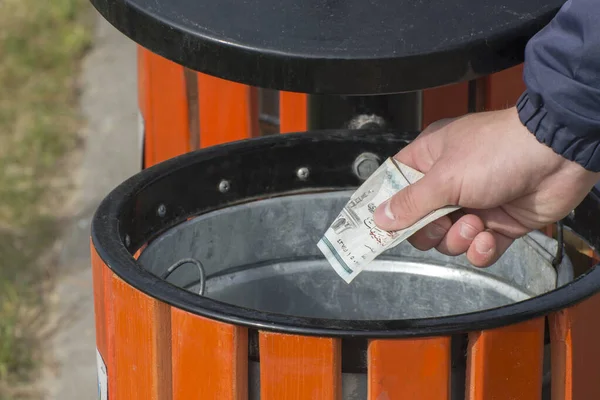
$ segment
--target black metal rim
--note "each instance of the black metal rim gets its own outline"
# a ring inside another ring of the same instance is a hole
[[[161,56],[193,70],[231,81],[264,88],[314,94],[365,95],[400,93],[414,91],[466,81],[501,71],[523,62],[525,45],[529,39],[549,22],[558,10],[554,9],[540,16],[538,20],[529,21],[519,26],[509,26],[504,30],[481,40],[475,40],[452,48],[399,58],[327,58],[312,58],[302,54],[276,52],[226,42],[192,32],[175,24],[166,23],[150,13],[137,7],[126,0],[90,0],[93,5],[103,17],[122,33],[140,45]]]
[[[288,150],[300,144],[328,151],[328,147],[349,144],[360,147],[364,143],[388,149],[388,155],[394,154],[391,150],[408,142],[415,135],[350,131],[328,131],[274,136],[221,145],[180,156],[147,169],[130,178],[115,189],[103,200],[94,217],[92,224],[92,240],[95,248],[101,258],[112,271],[131,286],[152,297],[188,312],[223,322],[265,330],[297,334],[338,337],[378,337],[382,338],[445,335],[495,328],[535,318],[576,304],[600,291],[600,269],[596,266],[584,275],[564,286],[543,295],[507,306],[466,314],[443,317],[405,320],[355,321],[307,318],[268,313],[230,305],[196,295],[167,283],[143,269],[132,256],[133,252],[149,239],[148,232],[154,237],[191,216],[184,211],[177,216],[177,210],[163,225],[145,212],[134,218],[126,206],[143,207],[136,198],[141,192],[159,184],[163,178],[180,175],[187,168],[199,165],[207,166],[223,158],[236,159],[241,155],[255,152]],[[564,221],[566,227],[572,229],[596,248],[600,243],[597,222],[600,212],[600,197],[595,189],[586,198],[570,217]],[[145,226],[149,231],[129,236],[125,230]],[[341,183],[339,187],[324,188],[334,190],[344,190],[355,184],[347,181]],[[310,188],[310,183],[302,183],[295,181],[296,189],[289,188],[293,192],[304,185]],[[133,223],[127,221],[143,218]],[[264,161],[269,162],[268,156]]]

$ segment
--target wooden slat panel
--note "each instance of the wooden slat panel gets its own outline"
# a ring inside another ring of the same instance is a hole
[[[257,137],[261,136],[261,128],[259,119],[260,109],[260,100],[259,102],[260,91],[257,87],[248,86],[249,106],[248,114],[249,120],[249,137]]]
[[[145,129],[145,137],[144,154],[146,167],[184,153],[190,151],[190,138],[186,87],[183,67],[157,55],[139,46],[138,51],[138,103],[144,119]]]
[[[246,329],[210,320],[173,308],[171,313],[173,382],[173,400],[203,399],[210,400],[246,400],[248,391],[248,338]]]
[[[393,340],[374,340],[370,342],[368,353],[368,382],[369,400],[390,399],[449,400],[450,396],[451,351],[449,337],[436,338],[403,339]]]
[[[428,89],[423,92],[423,128],[425,128],[431,123],[443,118],[457,117],[466,114],[468,110],[469,97],[468,82],[464,82],[458,84],[450,85],[432,89]],[[504,109],[515,105],[518,98],[526,88],[522,78],[522,65],[520,65],[483,78],[482,77],[483,90],[485,99],[483,106],[486,111]]]
[[[515,105],[519,97],[526,88],[522,78],[523,68],[522,64],[494,74],[485,78],[485,110],[489,111],[509,108]]]
[[[105,284],[104,277],[106,273],[104,269],[108,269],[97,253],[93,245],[90,240],[93,284],[94,303],[96,338],[96,343],[98,350],[106,359],[108,355],[108,345],[107,341],[108,329],[106,307],[105,308],[106,299],[105,292],[107,288]]]
[[[423,93],[423,128],[426,128],[431,123],[444,118],[449,118],[461,116],[468,112],[468,82],[462,83],[424,90]]]
[[[250,138],[258,134],[255,130],[257,123],[251,114],[255,111],[256,106],[252,102],[252,96],[257,93],[248,86],[203,74],[198,74],[198,84],[200,131],[200,145],[203,149],[209,146]]]
[[[107,388],[109,397],[113,392],[114,394],[117,380],[114,371],[115,360],[114,345],[114,324],[112,312],[112,293],[111,289],[113,272],[106,265],[96,251],[91,240],[91,257],[93,281],[95,321],[96,331],[96,342],[97,348],[107,369]]]
[[[583,273],[589,269],[592,266],[600,262],[600,255],[580,236],[573,232],[569,230],[564,230],[563,233],[565,243],[571,246],[578,252],[584,255],[590,259],[590,263],[579,263],[583,265],[573,265],[577,269],[583,269],[579,272]],[[574,264],[578,264],[575,261]]]
[[[112,306],[114,337],[113,345],[114,359],[114,375],[109,378],[115,381],[114,389],[109,394],[110,398],[119,399],[172,400],[171,369],[171,344],[170,307],[166,304],[158,301],[133,288],[114,275],[112,279]]]
[[[467,400],[539,400],[541,396],[544,329],[544,318],[537,319],[497,329],[469,334],[469,345],[467,363]]]
[[[550,325],[552,369],[552,400],[575,400],[600,399],[600,369],[598,364],[600,360],[600,321],[598,317],[600,308],[600,295],[596,295],[571,308],[557,312],[549,318]]]
[[[280,133],[302,132],[307,130],[308,121],[307,120],[307,95],[300,93],[284,92],[280,92]]]
[[[307,337],[291,335],[275,334],[262,332],[259,335],[260,361],[261,400],[341,400],[341,343],[339,339]]]

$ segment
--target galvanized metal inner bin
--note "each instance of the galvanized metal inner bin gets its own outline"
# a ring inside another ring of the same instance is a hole
[[[114,190],[102,203],[92,225],[92,238],[96,249],[109,268],[127,284],[169,305],[207,318],[249,327],[249,398],[258,400],[260,391],[258,329],[308,335],[341,337],[341,359],[343,398],[350,400],[367,399],[367,348],[369,339],[443,335],[452,337],[452,400],[465,398],[466,332],[497,327],[539,317],[582,300],[600,290],[600,270],[593,268],[574,278],[573,266],[556,241],[538,232],[517,240],[497,264],[484,270],[472,267],[464,257],[446,257],[434,250],[421,253],[406,242],[382,255],[349,286],[337,276],[323,258],[315,244],[361,181],[353,164],[366,152],[375,154],[382,160],[394,154],[415,135],[350,131],[328,131],[264,138],[220,146],[181,156],[141,172]],[[597,221],[600,216],[600,201],[594,192],[565,221],[565,229],[594,245],[600,244]],[[562,260],[556,267],[552,264],[557,254],[562,254]],[[543,392],[549,392],[546,378]],[[132,256],[139,251],[137,262]]]
[[[203,289],[204,296],[227,303],[256,310],[303,317],[360,320],[427,318],[473,312],[514,303],[547,292],[572,279],[572,267],[568,257],[564,257],[557,271],[552,264],[558,248],[557,242],[537,231],[516,241],[496,264],[486,269],[472,267],[464,256],[450,257],[433,250],[422,252],[405,242],[383,254],[349,285],[337,276],[316,247],[316,243],[347,201],[351,192],[336,192],[294,195],[252,202],[208,213],[176,226],[151,243],[141,254],[139,261],[147,270],[160,277],[165,276],[167,269],[182,260],[167,278],[168,282],[196,293]]]

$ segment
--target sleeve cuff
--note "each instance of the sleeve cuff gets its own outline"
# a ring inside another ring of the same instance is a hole
[[[591,135],[579,136],[563,125],[555,122],[544,106],[542,99],[538,96],[532,96],[526,91],[520,97],[517,103],[517,110],[521,123],[536,137],[538,141],[550,147],[558,154],[571,161],[578,163],[586,169],[593,172],[600,172],[600,135]]]

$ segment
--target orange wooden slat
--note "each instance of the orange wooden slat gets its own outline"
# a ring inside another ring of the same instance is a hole
[[[433,122],[445,118],[457,117],[468,113],[468,82],[462,83],[423,90],[423,106],[422,116],[423,120],[422,125],[424,129]]]
[[[113,272],[106,265],[97,253],[91,239],[91,258],[93,282],[95,320],[96,334],[96,345],[107,371],[107,390],[109,396],[115,392],[116,378],[114,371],[114,350],[113,346],[114,338],[114,324],[112,316],[112,294],[111,289]]]
[[[457,117],[466,114],[468,110],[469,97],[468,82],[456,84],[429,89],[423,91],[423,128],[425,128],[431,123],[443,118]],[[522,77],[522,64],[518,66],[493,74],[479,80],[483,86],[483,94],[484,100],[482,106],[487,111],[504,109],[515,105],[519,97],[525,89],[525,87]],[[482,95],[481,91],[478,95]]]
[[[259,336],[260,358],[260,370],[261,400],[341,400],[341,343],[339,339],[309,337],[261,332]]]
[[[308,129],[307,95],[301,93],[285,92],[281,91],[280,94],[280,133],[302,132]]]
[[[210,320],[173,308],[171,314],[172,344],[173,388],[173,400],[201,399],[212,400],[246,400],[248,395],[248,342],[247,329]]]
[[[185,75],[183,67],[138,46],[138,103],[143,117],[145,129],[145,163],[147,167],[173,157],[190,151],[190,139],[187,96]]]
[[[248,94],[249,100],[249,108],[248,112],[249,122],[249,137],[257,137],[261,136],[261,128],[259,119],[260,109],[260,101],[259,99],[260,93],[259,89],[255,87],[249,86]]]
[[[198,73],[198,85],[200,132],[200,145],[203,149],[209,146],[255,137],[259,134],[255,131],[257,124],[253,113],[256,107],[253,103],[253,97],[257,93],[249,86]]]
[[[112,343],[114,358],[113,372],[109,372],[109,377],[114,383],[114,387],[110,387],[109,398],[118,399],[172,400],[172,391],[170,306],[150,297],[130,286],[113,274],[111,293],[112,332],[114,339]]]
[[[523,65],[521,64],[516,66],[488,76],[485,79],[485,110],[488,111],[505,109],[515,105],[519,97],[526,88],[522,78],[523,70]]]
[[[394,340],[372,340],[369,345],[368,354],[368,400],[391,399],[450,400],[451,349],[449,337],[435,338],[400,339]]]
[[[600,369],[598,364],[600,359],[600,321],[598,317],[600,307],[600,295],[596,295],[568,309],[557,312],[549,317],[549,321],[551,342],[552,400],[575,400],[600,399]]]
[[[149,244],[144,244],[133,254],[133,258],[137,260],[138,260],[141,255],[148,245]]]
[[[467,400],[537,400],[541,399],[544,329],[544,317],[533,320],[492,330],[470,333],[467,361]]]
[[[595,265],[600,262],[600,255],[592,248],[585,242],[583,240],[575,242],[576,248],[581,254],[583,254],[591,259],[591,266]]]
[[[97,253],[93,245],[90,240],[91,252],[91,257],[93,284],[94,305],[96,336],[96,343],[98,351],[102,354],[105,359],[108,355],[108,345],[107,341],[108,331],[107,316],[105,302],[106,304],[106,287],[104,277],[106,273],[105,269],[108,269]]]

